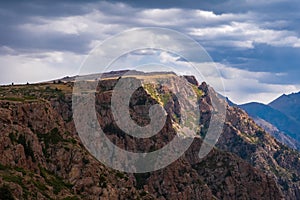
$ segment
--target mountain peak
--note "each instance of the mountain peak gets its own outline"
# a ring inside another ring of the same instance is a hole
[[[293,119],[299,122],[300,122],[300,92],[296,92],[298,93],[294,93],[287,95],[284,94],[270,103],[268,105],[275,109],[276,109]]]
[[[0,92],[0,147],[0,181],[0,190],[3,184],[10,188],[18,188],[11,193],[17,199],[29,199],[36,193],[42,199],[65,199],[69,198],[80,199],[190,199],[283,199],[283,194],[293,200],[299,192],[300,178],[299,154],[278,142],[254,123],[245,112],[236,107],[226,106],[227,116],[222,133],[215,148],[203,159],[199,159],[198,154],[208,130],[212,116],[217,114],[217,110],[212,109],[211,95],[219,97],[204,81],[197,87],[192,87],[198,92],[200,117],[199,128],[200,134],[195,137],[191,146],[180,158],[170,165],[160,170],[142,174],[126,173],[111,169],[100,162],[87,151],[79,137],[73,120],[72,101],[72,94],[74,82],[52,82],[30,85],[1,87]],[[129,110],[130,116],[137,124],[143,126],[151,121],[149,114],[150,107],[160,102],[168,115],[164,127],[154,136],[150,138],[141,138],[131,137],[117,125],[112,114],[111,100],[114,87],[120,79],[117,72],[113,72],[115,78],[109,78],[99,81],[97,91],[95,95],[95,104],[94,108],[97,114],[98,123],[109,140],[114,144],[125,150],[132,152],[151,152],[161,149],[174,139],[176,132],[176,125],[182,117],[178,100],[174,95],[164,88],[157,87],[158,91],[153,91],[152,88],[140,87],[131,95]],[[108,150],[104,145],[99,154]],[[120,158],[122,163],[126,162],[125,158]],[[188,78],[195,83],[194,77]],[[224,98],[217,99],[225,103]],[[159,163],[163,160],[152,160]]]

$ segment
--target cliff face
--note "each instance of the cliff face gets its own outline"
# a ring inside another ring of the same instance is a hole
[[[230,151],[245,160],[253,166],[263,171],[274,178],[278,184],[286,199],[299,199],[299,152],[295,150],[290,149],[279,142],[255,124],[253,120],[249,118],[247,114],[244,111],[237,108],[229,107],[228,111],[227,121],[224,128],[224,132],[217,143],[217,147],[226,151]]]
[[[265,133],[242,111],[236,108],[228,107],[227,121],[217,149],[213,149],[205,158],[199,161],[198,154],[203,140],[199,137],[195,138],[190,148],[182,157],[164,169],[149,173],[137,174],[123,173],[109,168],[97,161],[84,147],[78,137],[72,117],[71,101],[72,83],[61,83],[57,84],[45,84],[22,86],[11,86],[1,87],[0,92],[0,196],[11,197],[19,199],[187,199],[284,199],[297,199],[299,170],[298,162],[299,154],[287,148]],[[150,92],[149,88],[140,88],[136,91],[131,99],[130,109],[131,117],[139,124],[149,124],[149,107],[159,101],[164,106],[168,113],[167,122],[159,134],[148,139],[138,139],[126,134],[116,126],[111,113],[110,104],[113,87],[117,80],[111,78],[100,82],[96,96],[96,109],[99,123],[110,140],[121,148],[136,152],[153,151],[162,147],[170,141],[176,133],[173,126],[177,122],[180,115],[176,98],[166,89],[153,87],[158,92],[160,100]],[[210,99],[207,93],[207,86],[203,84],[196,90],[199,97],[201,113],[202,135],[205,135],[205,128],[209,122],[211,112]],[[193,84],[198,83],[189,77]]]
[[[279,142],[273,137],[267,133],[260,127],[248,116],[246,112],[236,107],[227,106],[227,115],[223,133],[219,139],[216,147],[222,150],[233,153],[249,163],[256,168],[261,170],[266,174],[272,177],[277,183],[285,199],[299,199],[300,190],[299,173],[299,161],[300,155],[298,151],[291,149]],[[206,119],[201,121],[202,124],[206,124],[210,122]],[[209,96],[202,97],[207,101],[209,100]]]
[[[50,102],[29,102],[23,103],[3,101],[1,104],[1,130],[0,151],[1,155],[0,160],[1,166],[0,185],[8,185],[12,192],[14,197],[21,199],[33,198],[34,199],[60,199],[68,197],[89,198],[95,198],[99,196],[105,199],[111,198],[118,199],[138,198],[140,196],[138,191],[134,188],[134,178],[128,176],[124,174],[108,169],[92,157],[82,146],[71,122],[68,124]]]

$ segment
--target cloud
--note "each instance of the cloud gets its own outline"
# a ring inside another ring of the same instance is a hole
[[[231,97],[229,98],[236,103],[240,104],[253,101],[257,101],[267,103],[273,100],[279,96],[284,93],[290,93],[295,92],[300,90],[300,84],[284,84],[276,83],[276,82],[287,74],[283,73],[261,72],[256,72],[240,69],[225,65],[221,63],[196,63],[194,62],[188,63],[188,61],[181,61],[178,55],[174,55],[166,52],[161,52],[159,56],[161,62],[167,65],[176,66],[182,70],[184,74],[188,74],[193,70],[189,69],[191,65],[198,68],[196,69],[201,72],[202,78],[198,79],[200,81],[205,81],[211,86],[218,92],[225,96]],[[192,75],[196,75],[194,72]],[[273,82],[269,81],[273,79]]]
[[[1,72],[0,83],[21,82],[34,82],[76,73],[81,61],[88,52],[106,39],[118,33],[131,28],[152,26],[174,29],[190,36],[206,48],[216,62],[225,85],[226,91],[233,100],[238,101],[258,100],[263,101],[284,92],[296,91],[300,83],[297,75],[300,71],[299,67],[300,27],[298,22],[300,3],[295,0],[258,1],[250,0],[245,1],[227,0],[200,1],[186,0],[166,0],[162,2],[152,1],[135,1],[129,0],[121,1],[75,1],[64,0],[41,3],[37,1],[31,2],[22,1],[17,3],[13,1],[0,3],[0,54]],[[157,55],[152,51],[139,50],[131,54],[141,58],[131,57],[137,65],[154,60]],[[173,63],[174,65],[187,67],[188,63],[176,55],[161,53],[159,58],[162,63]],[[204,69],[203,73],[212,81],[218,76],[211,71],[209,63],[202,63]],[[115,44],[124,49],[127,40],[135,39],[137,43],[148,39],[136,35]],[[172,46],[178,49],[179,53],[186,50],[180,44],[166,43],[165,46]],[[202,58],[196,53],[191,51],[193,59],[188,60],[195,64]],[[131,63],[124,60],[124,66],[130,67]],[[109,47],[106,53],[110,52]]]
[[[267,44],[273,46],[282,46],[299,47],[300,41],[296,33],[290,31],[280,30],[276,30],[261,28],[257,24],[249,23],[244,23],[234,21],[229,24],[214,27],[198,28],[190,28],[190,34],[197,37],[202,40],[225,41],[229,40],[228,44],[232,46],[254,48],[254,43],[263,44]],[[224,41],[222,44],[224,45]]]
[[[80,64],[83,60],[83,57],[72,53],[62,52],[43,52],[41,53],[31,53],[19,55],[4,55],[0,57],[0,61],[1,65],[0,68],[1,72],[0,77],[0,84],[19,83],[24,83],[28,82],[32,83],[36,82],[47,81],[52,79],[56,79],[68,75],[75,75],[79,69],[73,66],[80,66]]]
[[[300,90],[300,84],[283,84],[277,83],[274,80],[272,84],[265,80],[280,78],[286,75],[281,73],[261,72],[256,72],[245,70],[235,68],[218,63],[217,65],[221,75],[225,88],[224,95],[229,97],[234,102],[240,104],[248,102],[258,101],[264,103],[268,103],[284,93],[288,93],[295,92]]]
[[[45,16],[35,15],[38,6],[43,8],[43,5],[31,6],[26,5],[25,7],[34,11],[32,15],[19,14],[14,11],[12,13],[21,18],[22,24],[17,20],[6,27],[7,31],[1,34],[2,38],[2,44],[16,48],[42,48],[46,49],[48,44],[50,50],[64,50],[80,52],[84,52],[88,51],[88,45],[82,43],[89,43],[96,40],[103,40],[107,37],[129,28],[151,26],[159,26],[172,28],[191,35],[201,42],[205,43],[207,48],[224,45],[242,48],[253,48],[254,43],[262,43],[274,46],[286,46],[299,47],[300,43],[297,33],[292,30],[280,30],[272,29],[271,24],[283,24],[287,25],[288,21],[275,18],[271,20],[263,21],[264,15],[252,11],[248,11],[243,13],[224,13],[216,14],[215,12],[198,9],[166,8],[152,8],[140,9],[131,7],[123,3],[111,3],[105,2],[89,3],[84,6],[76,5],[71,7],[66,1],[63,5],[66,7],[67,11],[79,7],[85,7],[85,9],[79,9],[78,13],[73,13],[69,15],[62,14],[60,8],[57,12],[57,16],[48,16],[48,11]],[[49,6],[53,10],[56,4]],[[10,34],[13,32],[17,33],[14,35]],[[23,33],[18,36],[18,32]]]

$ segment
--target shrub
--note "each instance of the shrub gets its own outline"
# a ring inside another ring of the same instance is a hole
[[[5,185],[4,184],[1,188],[0,186],[0,200],[14,200],[14,198],[11,192],[9,187]]]
[[[36,160],[34,156],[34,151],[32,149],[30,141],[26,142],[26,140],[25,135],[20,135],[17,141],[19,144],[23,145],[25,154],[28,159],[29,155],[31,157],[33,162],[37,161]]]

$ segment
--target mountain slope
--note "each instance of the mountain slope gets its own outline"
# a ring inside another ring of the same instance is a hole
[[[237,108],[227,107],[227,118],[223,133],[216,148],[203,159],[199,161],[198,154],[202,141],[201,137],[196,137],[192,145],[182,157],[164,169],[149,173],[138,174],[124,173],[107,168],[87,152],[78,137],[72,117],[72,105],[71,98],[73,83],[50,83],[21,86],[8,86],[0,88],[0,154],[0,191],[19,199],[137,199],[284,199],[299,199],[299,153],[286,147],[264,132],[241,110]],[[169,90],[153,86],[152,90],[146,90],[142,87],[136,91],[131,99],[130,110],[133,119],[142,124],[149,124],[149,107],[154,104],[159,103],[167,110],[168,115],[166,124],[159,134],[150,139],[137,139],[126,134],[116,126],[111,112],[110,105],[112,90],[119,77],[100,81],[96,95],[96,109],[101,126],[110,140],[121,148],[135,152],[156,150],[168,143],[176,133],[173,126],[178,120],[175,116],[180,114],[176,107],[177,101]],[[199,104],[201,112],[201,125],[207,128],[213,111],[207,87],[204,82],[197,90],[199,95]],[[164,97],[162,102],[150,92],[155,90],[160,97]],[[201,134],[206,135],[204,127]]]
[[[237,107],[228,107],[226,122],[223,133],[218,141],[217,146],[219,149],[234,153],[251,164],[253,166],[264,171],[267,174],[271,176],[276,180],[285,196],[285,199],[300,199],[299,192],[299,173],[300,165],[299,158],[300,156],[298,151],[290,149],[281,143],[261,128],[248,116],[246,112]],[[207,124],[206,119],[200,123]]]
[[[284,133],[298,142],[299,142],[300,128],[299,130],[300,124],[300,123],[292,118],[286,115],[280,111],[275,109],[268,105],[266,105],[259,103],[249,103],[247,104],[239,105],[239,107],[245,110],[252,118],[256,119],[260,119],[264,120],[268,122],[274,126],[279,129],[280,132],[284,132]]]
[[[265,131],[269,133],[273,136],[279,141],[293,149],[300,150],[300,143],[294,139],[292,138],[282,131],[281,131],[276,127],[272,124],[260,118],[253,118],[256,124],[263,128]]]
[[[278,110],[290,117],[298,122],[300,122],[300,91],[299,93],[295,93],[288,95],[283,95],[276,99],[270,103],[269,102],[269,106]]]

